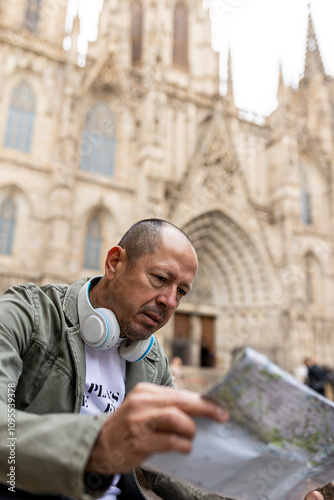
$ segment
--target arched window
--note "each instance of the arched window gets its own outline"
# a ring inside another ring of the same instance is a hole
[[[312,259],[308,258],[306,258],[305,263],[305,287],[306,299],[307,303],[312,303],[314,298],[313,295],[313,264]]]
[[[10,148],[26,152],[30,152],[35,112],[36,97],[28,83],[22,80],[13,90],[8,114],[4,146]]]
[[[140,0],[134,0],[131,5],[131,30],[132,52],[132,62],[135,63],[141,61],[142,55],[142,37],[143,19],[142,4]]]
[[[11,255],[12,251],[16,218],[16,208],[12,197],[7,197],[4,201],[1,206],[0,211],[0,254]]]
[[[322,282],[322,277],[321,270],[319,262],[316,258],[313,253],[307,253],[305,256],[305,289],[306,301],[311,304],[312,303],[321,304],[323,299],[322,289],[323,291]]]
[[[82,137],[81,162],[81,169],[84,170],[110,176],[113,176],[114,172],[115,144],[115,135],[114,118],[109,108],[106,103],[101,101],[91,108],[86,116],[85,125]]]
[[[173,64],[179,67],[187,69],[188,67],[188,15],[186,6],[183,2],[179,2],[175,5],[174,16],[174,24],[173,47]]]
[[[85,242],[85,246],[84,267],[88,269],[94,269],[99,270],[100,268],[101,246],[102,242],[102,231],[100,222],[97,216],[95,216],[90,219],[87,229]]]
[[[36,34],[38,30],[38,26],[40,14],[40,9],[42,1],[43,0],[27,0],[26,5],[25,17],[24,24],[32,33]]]
[[[301,199],[300,197],[301,203],[301,220],[306,224],[312,224],[312,214],[311,197],[309,185],[308,173],[305,167],[301,167],[300,171],[301,173]]]

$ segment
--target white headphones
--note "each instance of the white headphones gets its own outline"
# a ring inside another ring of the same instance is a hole
[[[100,308],[94,309],[91,304],[89,298],[89,289],[92,284],[96,284],[101,278],[101,276],[96,276],[89,281],[80,289],[78,297],[78,310],[79,316],[81,337],[88,346],[101,350],[108,349],[114,346],[118,341],[120,334],[120,328],[115,314],[111,310],[104,308]],[[121,357],[128,361],[135,362],[141,360],[148,354],[152,347],[154,342],[154,335],[151,335],[148,339],[140,341],[131,341],[125,338],[119,348],[119,353]]]

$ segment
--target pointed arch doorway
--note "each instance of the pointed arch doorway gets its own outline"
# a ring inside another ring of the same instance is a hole
[[[228,216],[218,210],[199,215],[182,227],[193,243],[199,257],[199,271],[192,290],[181,305],[175,316],[172,344],[172,354],[180,356],[185,364],[200,366],[216,366],[224,368],[230,365],[235,353],[243,347],[249,345],[268,355],[272,359],[278,361],[281,345],[279,320],[280,316],[278,308],[269,300],[274,281],[273,274],[268,263],[251,236]],[[269,325],[272,333],[274,324],[275,335],[269,337],[267,329]]]

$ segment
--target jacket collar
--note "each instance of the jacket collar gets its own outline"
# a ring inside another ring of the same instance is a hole
[[[71,285],[69,285],[66,291],[64,300],[63,305],[63,309],[67,322],[69,326],[74,326],[79,324],[78,308],[77,303],[79,291],[90,278],[86,277],[76,282]]]

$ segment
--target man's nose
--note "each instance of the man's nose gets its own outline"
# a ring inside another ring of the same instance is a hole
[[[177,306],[177,288],[173,288],[169,288],[159,295],[158,302],[166,307],[166,309],[171,310],[176,308]]]

